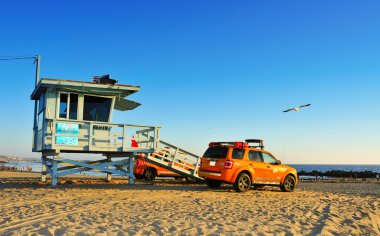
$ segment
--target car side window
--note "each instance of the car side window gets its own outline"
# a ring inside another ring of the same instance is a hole
[[[234,148],[233,150],[232,157],[234,159],[243,159],[244,154],[245,150],[243,149]]]
[[[262,152],[264,153],[262,153],[263,159],[265,163],[274,164],[276,163],[276,159],[272,156],[270,154]]]
[[[263,161],[262,159],[261,152],[251,150],[250,152],[249,150],[248,157],[249,155],[249,160],[258,162],[262,162]]]

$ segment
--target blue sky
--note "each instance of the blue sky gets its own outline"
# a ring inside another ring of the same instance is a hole
[[[285,163],[352,164],[380,164],[380,36],[380,3],[376,1],[341,1],[52,1],[3,1],[0,10],[0,56],[17,56],[41,54],[41,77],[89,81],[93,75],[109,74],[121,83],[141,86],[141,91],[129,98],[142,103],[141,107],[129,112],[116,112],[114,122],[155,125],[162,126],[161,138],[195,153],[202,154],[210,141],[243,140],[247,138],[261,138],[265,140],[266,147]],[[34,157],[39,155],[31,152],[33,112],[33,103],[29,97],[33,89],[35,66],[30,59],[14,61],[0,61],[1,83],[0,90],[2,131],[0,137],[0,154]],[[299,112],[283,113],[283,109],[311,102],[310,107]]]

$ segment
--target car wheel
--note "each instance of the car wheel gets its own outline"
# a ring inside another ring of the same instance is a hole
[[[134,175],[136,179],[143,179],[143,176],[141,175],[136,174]]]
[[[153,181],[155,179],[156,175],[156,171],[154,169],[150,168],[146,168],[143,174],[145,180],[149,181]]]
[[[206,179],[206,183],[209,188],[218,188],[220,187],[222,183],[221,181]]]
[[[280,187],[281,187],[281,190],[285,192],[290,192],[294,190],[296,183],[295,179],[292,175],[288,175],[283,182]]]
[[[234,183],[233,186],[236,192],[245,192],[249,190],[251,186],[251,179],[249,175],[245,173],[241,173],[237,178]]]

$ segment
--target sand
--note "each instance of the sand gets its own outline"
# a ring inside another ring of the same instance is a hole
[[[380,235],[380,184],[375,181],[354,183],[350,182],[300,182],[295,192],[289,193],[280,192],[278,188],[270,187],[245,193],[235,193],[229,185],[222,185],[221,189],[213,190],[209,189],[204,184],[183,182],[171,180],[158,180],[153,185],[142,181],[129,186],[124,179],[108,183],[98,180],[91,183],[77,183],[67,182],[54,188],[48,185],[38,184],[38,174],[24,173],[0,172],[0,235],[171,235]]]

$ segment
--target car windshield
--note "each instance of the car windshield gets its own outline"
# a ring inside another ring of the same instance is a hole
[[[227,154],[228,147],[223,147],[217,146],[215,147],[209,147],[204,154],[203,157],[210,158],[226,158]]]

